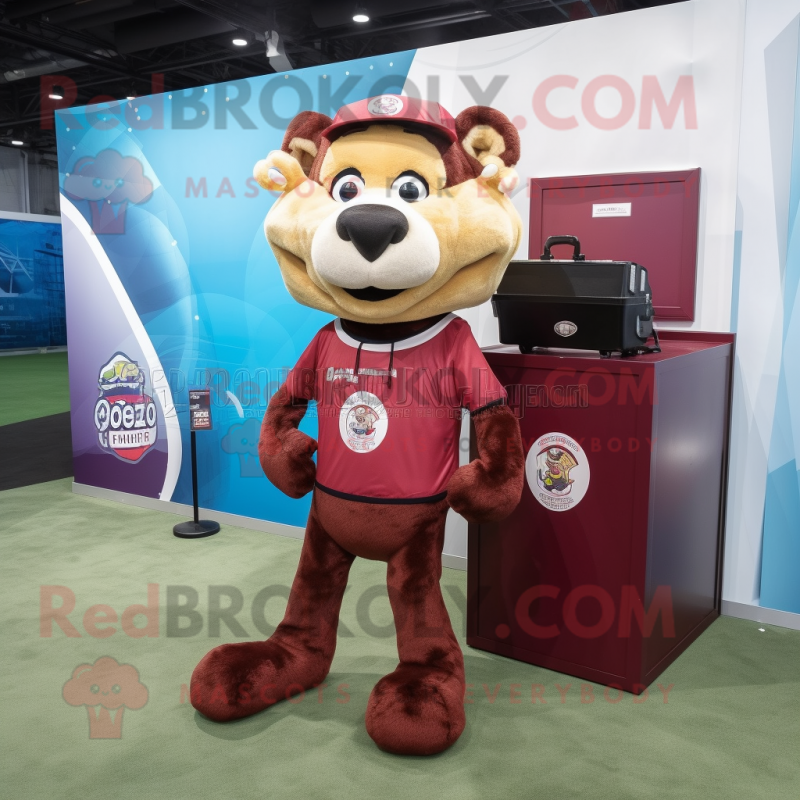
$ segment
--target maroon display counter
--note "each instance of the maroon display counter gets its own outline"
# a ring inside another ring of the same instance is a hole
[[[469,526],[467,643],[471,646],[640,694],[719,614],[722,540],[728,447],[734,334],[662,332],[662,353],[628,358],[603,359],[591,352],[555,350],[524,356],[511,346],[485,348],[486,360],[509,393],[509,402],[520,420],[526,459],[526,483],[518,509],[502,523]]]

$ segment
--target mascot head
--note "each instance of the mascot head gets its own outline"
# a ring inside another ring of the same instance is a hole
[[[253,174],[263,188],[282,193],[266,217],[265,230],[289,291],[298,302],[356,322],[383,323],[417,320],[482,303],[491,297],[518,245],[522,223],[507,195],[518,179],[513,169],[519,158],[518,131],[500,111],[475,105],[453,119],[439,104],[397,95],[383,95],[342,107],[334,119],[311,111],[301,113],[290,122],[281,148],[257,164]]]

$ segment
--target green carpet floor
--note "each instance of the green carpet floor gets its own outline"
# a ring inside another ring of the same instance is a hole
[[[800,785],[800,633],[729,618],[718,619],[658,680],[664,686],[674,684],[666,702],[657,686],[637,705],[629,694],[616,704],[607,703],[600,686],[465,647],[468,681],[475,685],[465,733],[451,750],[435,758],[401,758],[378,751],[363,728],[364,711],[371,687],[397,663],[394,638],[378,629],[390,622],[382,564],[356,561],[343,608],[344,629],[326,689],[278,705],[253,718],[222,726],[201,718],[181,694],[195,664],[212,645],[236,639],[223,623],[220,637],[209,632],[209,586],[228,586],[240,591],[244,608],[236,617],[250,637],[258,637],[250,607],[261,588],[290,585],[302,543],[291,539],[226,526],[218,536],[198,541],[177,540],[170,533],[176,517],[70,494],[69,479],[0,493],[2,640],[2,795],[11,798],[78,800],[165,798],[175,799],[406,798],[445,800],[541,798],[736,800],[798,798]],[[106,655],[134,666],[150,694],[145,707],[124,711],[121,739],[90,739],[87,708],[67,705],[61,691],[74,669]],[[83,619],[88,609],[120,615],[127,606],[146,603],[147,583],[159,585],[160,625],[157,637],[131,638],[119,628],[108,639],[88,636]],[[167,636],[167,586],[188,586],[196,590],[202,630],[189,637]],[[40,635],[40,586],[67,586],[76,603],[68,618],[80,636],[68,637],[55,625],[49,638]],[[442,582],[457,633],[464,634],[465,573],[446,569]],[[265,619],[277,623],[285,605],[276,589],[266,605]],[[531,684],[543,684],[546,705],[530,703]],[[362,612],[372,586],[376,587],[369,620]],[[562,704],[556,685],[572,684]],[[520,691],[521,703],[511,703],[511,690]]]
[[[70,406],[67,364],[67,352],[0,357],[0,426],[69,411]]]

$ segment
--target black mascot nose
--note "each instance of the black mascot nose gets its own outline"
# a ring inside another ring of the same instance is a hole
[[[340,238],[346,241],[351,241],[360,254],[369,262],[373,262],[383,254],[390,244],[396,244],[402,241],[408,233],[409,226],[406,216],[398,210],[389,206],[377,204],[364,204],[345,209],[339,214],[336,224],[336,229]]]

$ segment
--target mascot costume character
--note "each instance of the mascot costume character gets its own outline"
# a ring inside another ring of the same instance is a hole
[[[259,712],[271,704],[323,683],[334,656],[340,605],[354,557],[386,561],[388,592],[395,622],[400,664],[374,686],[366,710],[366,730],[381,749],[398,754],[435,754],[454,744],[465,726],[463,657],[444,604],[439,584],[446,515],[449,507],[474,523],[499,520],[510,514],[521,498],[525,466],[518,424],[465,321],[450,312],[485,302],[493,294],[519,242],[522,222],[506,194],[515,183],[520,137],[505,115],[488,107],[470,107],[454,119],[436,103],[385,94],[342,107],[334,119],[315,112],[302,112],[290,122],[282,147],[257,164],[253,172],[262,187],[282,194],[267,215],[264,228],[289,292],[299,303],[336,315],[316,335],[269,404],[262,427],[258,453],[268,480],[293,499],[314,491],[300,560],[283,621],[267,641],[224,644],[210,651],[194,670],[191,686],[192,705],[212,721],[230,721]],[[458,449],[462,408],[470,412],[478,458],[459,468]],[[297,429],[311,400],[317,403],[318,443]]]

